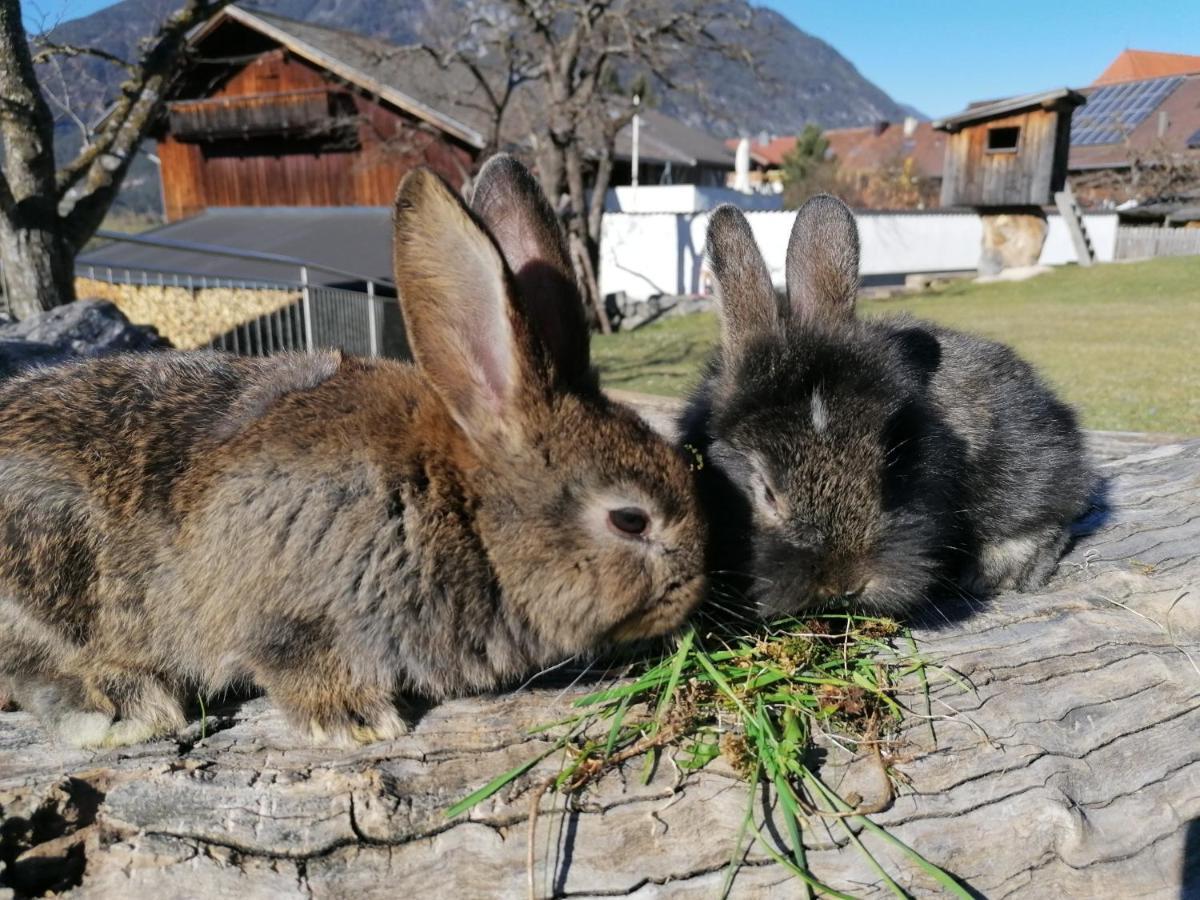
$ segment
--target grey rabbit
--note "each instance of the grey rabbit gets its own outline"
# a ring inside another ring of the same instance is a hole
[[[207,353],[155,353],[81,362],[26,374],[0,384],[0,687],[73,744],[111,746],[141,741],[181,729],[186,698],[242,683],[257,685],[313,741],[345,745],[395,737],[406,729],[405,703],[493,690],[555,661],[618,641],[664,634],[681,625],[702,595],[705,528],[685,459],[633,413],[602,395],[589,360],[587,326],[558,221],[531,175],[510,157],[496,157],[480,172],[471,209],[431,172],[417,169],[402,182],[395,205],[395,274],[415,363],[351,358],[335,353],[247,359]]]
[[[1036,588],[1048,578],[1068,541],[1071,522],[1087,510],[1095,479],[1074,414],[1012,350],[1002,344],[906,317],[866,319],[854,315],[859,281],[859,240],[853,213],[831,195],[806,201],[795,219],[786,257],[786,298],[777,296],[746,219],[731,205],[714,210],[708,228],[707,257],[720,291],[721,344],[681,420],[683,439],[708,458],[701,487],[726,512],[714,516],[714,545],[721,549],[712,568],[727,573],[766,615],[801,612],[821,606],[846,606],[896,616],[918,611],[942,594]]]

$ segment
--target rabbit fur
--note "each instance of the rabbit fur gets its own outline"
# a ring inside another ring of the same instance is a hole
[[[34,372],[0,384],[0,687],[65,739],[79,745],[110,746],[144,741],[185,726],[184,699],[239,684],[260,686],[293,724],[316,742],[346,745],[395,737],[407,728],[406,703],[497,689],[552,662],[617,641],[660,635],[680,626],[702,595],[705,530],[686,460],[628,409],[604,397],[589,362],[587,325],[556,218],[530,174],[503,155],[484,166],[470,209],[433,173],[417,169],[403,180],[395,204],[395,275],[415,364],[321,353],[252,359],[209,353],[155,353],[81,362]]]
[[[840,201],[824,194],[809,200],[797,214],[786,253],[786,297],[777,297],[745,216],[731,205],[715,210],[709,222],[707,256],[720,290],[721,345],[680,421],[684,440],[708,457],[701,488],[714,508],[715,544],[723,553],[711,566],[730,575],[724,589],[751,596],[766,616],[840,605],[900,616],[926,608],[939,597],[1038,587],[1050,575],[1068,540],[1072,521],[1087,509],[1095,479],[1074,414],[1011,349],[995,342],[903,316],[867,320],[854,315],[859,281],[859,241],[854,216]]]

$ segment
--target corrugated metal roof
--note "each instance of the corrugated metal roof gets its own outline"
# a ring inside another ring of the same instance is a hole
[[[237,208],[211,208],[198,215],[151,230],[138,236],[288,256],[362,275],[366,279],[390,280],[392,276],[392,232],[390,207],[241,207]],[[299,272],[295,266],[269,262],[214,256],[197,252],[112,242],[79,254],[77,265],[124,269],[174,272],[239,281],[299,281]],[[311,284],[346,285],[347,276],[313,269],[308,273]]]

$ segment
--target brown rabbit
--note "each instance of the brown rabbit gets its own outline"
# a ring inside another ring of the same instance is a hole
[[[529,174],[509,157],[497,157],[481,172],[472,214],[435,175],[419,170],[403,180],[395,207],[395,272],[416,365],[350,358],[331,353],[255,360],[205,353],[126,356],[34,372],[0,385],[0,686],[69,741],[83,745],[122,745],[171,732],[186,724],[180,698],[246,681],[262,687],[295,725],[317,741],[344,744],[391,738],[406,729],[395,702],[407,695],[432,699],[497,688],[551,662],[619,640],[659,635],[680,626],[701,596],[703,527],[684,460],[633,413],[602,396],[589,363],[586,323],[554,214]]]

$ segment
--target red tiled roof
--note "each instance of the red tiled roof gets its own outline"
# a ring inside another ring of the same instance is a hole
[[[920,122],[911,136],[905,137],[903,123],[884,123],[881,127],[871,126],[831,129],[822,133],[828,142],[831,155],[837,158],[842,169],[846,171],[869,171],[896,160],[912,156],[919,171],[930,176],[941,176],[946,135],[933,130],[929,123]],[[796,136],[771,138],[767,143],[752,142],[750,147],[752,159],[759,164],[771,167],[781,166],[784,158],[795,146]],[[726,140],[726,146],[735,152],[739,139]]]
[[[797,140],[795,136],[772,137],[765,143],[751,142],[750,149],[752,159],[761,165],[772,167],[782,166],[783,159],[794,147]],[[733,138],[725,140],[725,146],[735,153],[741,139]]]
[[[940,177],[943,169],[946,134],[933,129],[929,122],[919,122],[910,135],[906,135],[903,123],[890,123],[881,130],[872,127],[830,130],[824,133],[832,153],[838,159],[840,168],[845,171],[871,171],[896,161],[912,158],[917,171],[927,176]]]
[[[1200,73],[1200,56],[1127,49],[1120,54],[1092,84],[1095,86],[1167,76]]]

